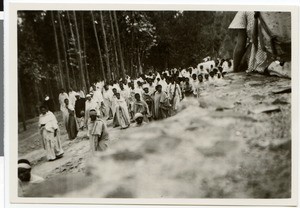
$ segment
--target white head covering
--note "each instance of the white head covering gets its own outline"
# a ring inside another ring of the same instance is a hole
[[[74,106],[70,104],[69,107],[68,105],[69,110],[74,111]]]
[[[145,88],[149,88],[150,85],[148,84],[143,84],[142,88],[144,89]]]
[[[25,163],[19,163],[18,166],[18,168],[31,169],[31,166],[29,164]]]
[[[134,117],[134,121],[135,120],[138,118],[142,117],[144,116],[140,113],[136,113]]]

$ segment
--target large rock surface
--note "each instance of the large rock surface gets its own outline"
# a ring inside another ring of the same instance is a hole
[[[229,198],[287,198],[291,196],[291,100],[291,93],[281,93],[277,94],[272,93],[290,86],[290,80],[241,73],[229,75],[222,81],[212,85],[203,92],[199,100],[193,99],[185,99],[182,103],[180,112],[173,117],[138,128],[131,128],[124,131],[113,131],[108,151],[100,152],[92,158],[85,149],[80,161],[81,167],[80,171],[73,166],[72,171],[57,169],[48,176],[47,181],[33,188],[26,196],[92,197],[125,198]],[[89,143],[84,139],[79,141],[71,148],[75,155],[76,149],[83,148],[80,144],[85,146]],[[78,163],[78,153],[70,161]]]

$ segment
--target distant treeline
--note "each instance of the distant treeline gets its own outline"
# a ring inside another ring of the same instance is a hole
[[[158,71],[168,68],[180,68],[195,67],[206,56],[226,58],[231,58],[234,42],[234,36],[228,32],[228,27],[236,12],[157,11],[41,11],[18,11],[18,50],[19,118],[24,120],[36,116],[38,112],[37,107],[47,93],[57,103],[59,88],[65,88],[82,89],[86,91],[92,83],[100,80],[111,81],[127,76],[136,77],[151,70]]]

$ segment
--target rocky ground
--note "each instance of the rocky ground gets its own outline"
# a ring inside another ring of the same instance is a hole
[[[65,153],[63,158],[53,162],[47,162],[39,141],[39,136],[37,132],[37,118],[28,121],[28,130],[24,132],[19,132],[19,157],[29,159],[33,164],[33,172],[45,178],[45,182],[29,189],[25,196],[43,197],[47,196],[62,197],[155,198],[289,198],[291,194],[291,105],[290,80],[253,74],[238,73],[228,75],[223,81],[212,85],[203,92],[199,100],[193,99],[183,99],[180,112],[174,116],[165,120],[151,123],[139,128],[130,128],[126,130],[114,129],[109,123],[110,138],[109,149],[94,156],[89,154],[89,144],[84,132],[80,132],[77,139],[69,141],[62,125],[60,123],[63,145]],[[58,120],[62,118],[57,114]]]

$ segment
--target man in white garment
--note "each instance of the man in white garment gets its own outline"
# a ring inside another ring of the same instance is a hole
[[[107,117],[109,119],[111,119],[113,117],[112,112],[112,98],[113,94],[111,89],[110,89],[109,85],[104,85],[103,90],[103,100],[104,102],[106,115],[104,116]]]
[[[129,101],[130,91],[127,87],[126,89],[124,85],[122,82],[118,85],[120,86],[120,91],[119,91],[121,96],[124,98],[128,106],[129,106]]]
[[[159,81],[157,85],[161,85],[162,89],[163,92],[167,92],[167,89],[168,85],[166,81],[164,76],[162,74],[162,79]]]
[[[171,78],[171,82],[169,86],[169,93],[168,93],[172,107],[172,109],[175,113],[178,110],[180,101],[181,101],[182,97],[182,95],[180,87],[176,82],[177,81],[173,78]]]
[[[197,97],[197,89],[199,82],[198,78],[197,80],[197,75],[195,74],[193,74],[191,79],[190,82],[192,86],[192,89],[194,97]]]
[[[65,99],[69,99],[69,96],[68,95],[62,87],[60,94],[59,93],[59,97],[58,100],[59,98],[60,110],[62,111],[64,109],[65,103]]]
[[[75,106],[76,98],[76,92],[71,88],[70,87],[68,95],[69,97],[69,104],[73,106]]]
[[[87,126],[88,121],[89,117],[89,113],[91,109],[96,109],[97,113],[98,114],[99,114],[99,110],[97,102],[93,99],[92,100],[92,96],[89,94],[87,94],[86,97],[87,101],[86,99],[85,108],[85,126]]]

